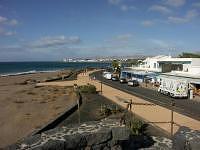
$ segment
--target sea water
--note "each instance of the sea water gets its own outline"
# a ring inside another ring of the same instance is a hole
[[[110,63],[94,62],[0,62],[0,76],[18,75],[25,74],[29,74],[39,72],[49,72],[61,70],[66,69],[83,69],[87,67],[104,68],[110,66]]]

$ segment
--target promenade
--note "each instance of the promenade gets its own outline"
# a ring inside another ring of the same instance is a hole
[[[133,104],[131,111],[135,114],[151,124],[160,128],[170,134],[171,132],[171,122],[170,124],[171,118],[171,110],[168,109],[158,105],[151,105],[152,103],[135,96],[119,90],[104,84],[102,84],[102,97],[103,96],[125,108],[127,107],[127,103],[125,103],[125,101],[129,101],[131,98],[133,103],[139,104],[141,105],[135,105]],[[39,86],[51,85],[64,86],[72,86],[75,84],[79,85],[78,86],[87,84],[88,83],[95,85],[98,91],[100,91],[101,89],[101,85],[100,81],[96,80],[92,80],[89,78],[89,74],[95,71],[91,71],[84,74],[79,74],[76,80],[71,81],[67,81],[49,82],[36,84]],[[173,119],[175,123],[173,127],[173,133],[176,133],[180,126],[185,126],[194,130],[200,130],[200,121],[194,119],[190,117],[174,112],[173,115]]]

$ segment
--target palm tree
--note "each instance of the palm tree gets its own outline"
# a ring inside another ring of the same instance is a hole
[[[121,65],[119,61],[115,60],[112,61],[112,66],[114,70],[114,74],[115,73],[119,74],[121,70]]]

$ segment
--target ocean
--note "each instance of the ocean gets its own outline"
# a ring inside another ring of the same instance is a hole
[[[110,63],[90,62],[0,62],[0,76],[18,75],[25,74],[29,74],[39,72],[49,72],[61,70],[66,69],[80,69],[88,67],[103,68],[110,66]]]

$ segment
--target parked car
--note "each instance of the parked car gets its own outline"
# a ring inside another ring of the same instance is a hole
[[[135,86],[133,87],[138,86],[139,86],[139,82],[136,80],[131,80],[129,81],[128,82],[128,86]]]
[[[103,77],[109,80],[111,80],[112,76],[113,75],[109,72],[103,72]]]
[[[120,78],[120,83],[127,83],[126,79],[124,78]]]
[[[112,79],[112,81],[118,81],[120,79],[118,77],[114,76],[110,79]]]

